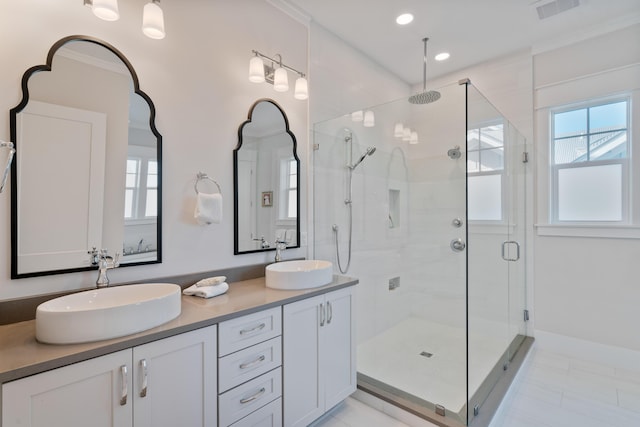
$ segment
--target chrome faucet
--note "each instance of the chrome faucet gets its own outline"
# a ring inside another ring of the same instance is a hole
[[[99,274],[96,283],[96,288],[109,287],[109,279],[107,275],[107,270],[115,268],[119,266],[119,258],[120,254],[116,252],[115,257],[109,256],[106,249],[101,249],[98,254],[98,264]]]
[[[275,258],[275,262],[279,262],[282,260],[281,257],[281,252],[285,250],[286,250],[287,245],[286,247],[287,242],[283,240],[280,240],[276,239],[275,243],[276,251]]]

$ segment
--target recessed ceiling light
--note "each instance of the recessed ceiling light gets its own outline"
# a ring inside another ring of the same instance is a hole
[[[451,55],[447,52],[443,52],[438,54],[437,54],[434,59],[438,61],[443,61],[449,58],[450,56]]]
[[[406,25],[413,21],[414,17],[411,13],[406,13],[399,15],[396,19],[396,23],[400,25]]]

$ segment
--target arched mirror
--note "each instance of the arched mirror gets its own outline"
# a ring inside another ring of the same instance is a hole
[[[234,254],[238,254],[274,250],[276,241],[285,242],[288,248],[300,246],[300,225],[299,221],[300,203],[299,199],[300,163],[296,150],[297,144],[295,136],[290,130],[286,114],[275,101],[268,99],[260,99],[251,106],[248,115],[248,120],[242,123],[238,131],[239,142],[234,151]]]
[[[155,126],[155,108],[150,98],[140,90],[138,78],[132,66],[122,53],[108,43],[86,36],[69,36],[55,43],[48,53],[46,64],[34,66],[26,71],[22,79],[23,99],[10,113],[11,136],[17,151],[12,170],[12,279],[95,269],[90,251],[94,248],[108,250],[110,254],[120,253],[120,266],[161,263],[161,137]]]

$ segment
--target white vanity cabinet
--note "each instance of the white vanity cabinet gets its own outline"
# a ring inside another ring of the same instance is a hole
[[[282,427],[282,406],[281,402],[282,390],[282,310],[279,306],[219,323],[218,369],[219,373],[218,384],[219,427]]]
[[[333,292],[285,305],[283,309],[283,380],[284,396],[283,407],[285,427],[306,426],[354,392],[356,388],[355,327],[352,314],[353,298],[353,287],[348,287]]]
[[[103,427],[151,426],[155,427],[183,425],[209,427],[216,427],[216,368],[214,363],[216,351],[216,326],[211,326],[70,365],[7,383],[2,385],[2,427]]]

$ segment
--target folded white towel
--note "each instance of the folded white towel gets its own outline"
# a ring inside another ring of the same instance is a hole
[[[228,282],[223,282],[216,285],[203,287],[199,287],[195,284],[183,290],[183,294],[205,298],[211,298],[216,296],[221,295],[227,292],[229,288]]]
[[[222,223],[223,203],[222,195],[218,193],[210,194],[198,193],[196,203],[194,217],[199,225],[204,225],[214,223]]]

